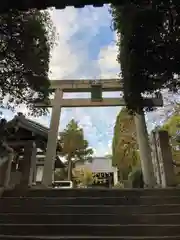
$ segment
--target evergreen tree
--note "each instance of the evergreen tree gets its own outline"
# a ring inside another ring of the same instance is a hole
[[[67,159],[68,163],[68,180],[72,180],[72,173],[73,163],[75,163],[77,161],[86,162],[84,161],[91,160],[92,158],[93,150],[89,146],[88,141],[84,138],[84,134],[83,129],[79,127],[77,122],[73,119],[68,123],[68,124],[64,130],[60,135],[60,140],[62,147],[62,156],[63,156]]]

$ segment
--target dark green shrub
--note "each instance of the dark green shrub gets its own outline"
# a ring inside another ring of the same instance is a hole
[[[131,173],[129,173],[128,177],[129,181],[131,181],[133,189],[134,188],[143,188],[144,184],[142,170],[139,168],[134,168]]]

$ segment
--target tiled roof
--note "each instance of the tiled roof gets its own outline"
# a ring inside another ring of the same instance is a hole
[[[46,142],[48,138],[48,136],[49,128],[46,127],[38,123],[27,118],[20,113],[19,114],[12,119],[12,120],[7,123],[7,127],[8,129],[15,128],[15,127],[22,128],[33,133],[33,135],[41,138],[43,142]],[[61,145],[59,144],[57,144],[57,150],[60,151],[61,151]]]
[[[18,125],[21,129],[21,127],[29,131],[30,131],[36,135],[36,134],[41,136],[47,140],[48,138],[48,134],[49,128],[46,127],[38,123],[27,118],[21,114],[17,115],[19,116],[16,116],[10,121],[6,124],[9,124],[9,127],[13,127],[17,125],[18,122]],[[56,163],[57,167],[64,167],[64,165],[60,158],[61,157],[56,156]]]
[[[18,126],[26,129],[33,132],[33,133],[41,136],[47,139],[48,138],[48,134],[49,128],[46,127],[38,123],[27,118],[24,117],[26,116],[20,115],[19,116],[15,116],[12,120],[7,123],[10,127],[12,127],[18,124]]]
[[[26,118],[21,117],[17,117],[17,118],[21,124],[26,126],[27,127],[31,128],[32,132],[33,132],[40,135],[44,136],[46,139],[48,136],[48,134],[49,128],[46,127],[36,122]]]

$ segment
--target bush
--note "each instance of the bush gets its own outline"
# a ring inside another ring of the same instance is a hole
[[[124,184],[121,182],[119,182],[112,187],[116,189],[120,189],[124,188]]]
[[[131,173],[130,173],[128,177],[129,181],[133,182],[132,183],[132,187],[135,188],[142,188],[144,187],[144,183],[143,179],[142,170],[140,168],[137,168],[133,169]]]
[[[77,182],[82,186],[88,186],[92,184],[93,182],[93,175],[91,171],[86,168],[83,168],[79,171],[76,170],[75,173],[75,177]]]

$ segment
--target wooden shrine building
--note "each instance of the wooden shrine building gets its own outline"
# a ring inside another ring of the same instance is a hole
[[[14,185],[30,186],[36,182],[37,168],[44,165],[44,160],[46,149],[49,128],[45,127],[42,125],[26,118],[23,114],[19,113],[18,115],[14,117],[11,121],[7,122],[5,120],[1,120],[0,129],[0,139],[1,143],[0,146],[0,186],[11,187],[16,186]],[[57,154],[61,151],[61,147],[58,143],[57,148],[57,153],[55,161],[55,168],[64,168],[64,165]]]

